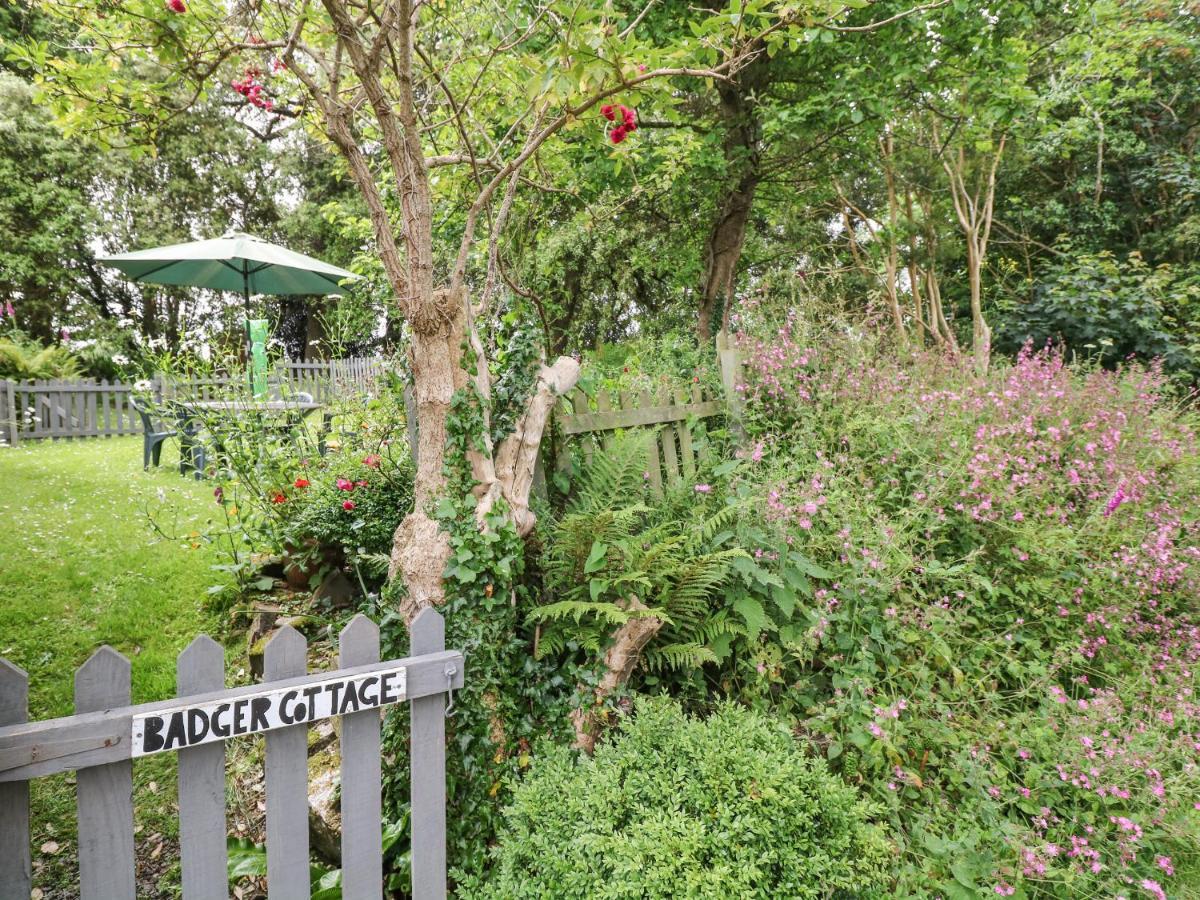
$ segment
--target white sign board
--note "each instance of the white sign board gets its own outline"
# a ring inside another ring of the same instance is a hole
[[[162,752],[174,751],[239,736],[256,734],[275,729],[398,703],[406,700],[406,668],[402,666],[351,677],[327,676],[283,689],[267,689],[230,698],[196,704],[183,704],[148,714],[134,716],[132,720],[132,756],[137,757]]]

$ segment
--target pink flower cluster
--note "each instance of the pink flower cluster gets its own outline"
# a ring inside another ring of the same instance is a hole
[[[262,70],[256,67],[247,67],[242,78],[231,82],[231,87],[238,93],[245,97],[250,104],[264,110],[269,111],[273,108],[273,101],[268,97],[263,95],[264,86],[259,79],[263,76]]]

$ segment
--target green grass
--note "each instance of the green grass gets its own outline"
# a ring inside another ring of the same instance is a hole
[[[174,693],[175,656],[194,636],[214,624],[204,610],[207,588],[219,580],[216,554],[204,544],[193,550],[188,541],[167,542],[151,529],[146,511],[167,504],[171,509],[170,528],[183,536],[202,529],[214,506],[210,487],[180,476],[173,464],[148,473],[141,472],[141,439],[126,438],[65,443],[29,443],[0,452],[0,519],[7,524],[5,540],[0,541],[0,655],[29,672],[30,682],[30,715],[37,718],[71,713],[73,672],[100,645],[109,644],[132,660],[134,702],[162,699]]]
[[[131,660],[133,702],[163,699],[174,695],[176,655],[199,633],[215,631],[220,623],[205,607],[208,587],[225,579],[211,567],[220,560],[213,548],[188,536],[205,530],[205,522],[216,510],[210,486],[178,475],[176,451],[168,445],[159,471],[142,472],[140,437],[55,443],[41,442],[0,449],[0,519],[6,526],[0,545],[0,655],[29,673],[31,719],[70,715],[73,707],[73,673],[100,645],[109,644]],[[60,776],[35,782],[33,789],[35,879],[49,897],[73,895],[74,807],[72,778]],[[141,840],[174,837],[174,760],[151,758],[135,767],[135,796]],[[171,541],[151,529],[147,510],[157,510]],[[50,839],[61,845],[58,853],[41,853],[39,848]]]

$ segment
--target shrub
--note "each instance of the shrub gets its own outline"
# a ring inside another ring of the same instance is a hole
[[[736,478],[761,499],[760,545],[788,589],[771,591],[770,618],[761,640],[737,647],[716,679],[745,703],[795,717],[798,727],[824,746],[831,765],[888,807],[903,849],[895,868],[899,893],[949,896],[1155,896],[1163,889],[1183,895],[1198,882],[1200,770],[1195,765],[1200,719],[1194,696],[1194,672],[1200,663],[1196,595],[1200,587],[1199,439],[1195,412],[1176,407],[1161,367],[1126,366],[1116,371],[1066,365],[1060,353],[1026,351],[982,378],[954,358],[918,352],[902,360],[857,337],[814,339],[802,314],[771,319],[739,338],[750,356],[745,387],[750,446]]]
[[[68,378],[79,375],[79,366],[66,347],[59,345],[43,347],[33,341],[26,339],[17,331],[9,337],[0,339],[0,379],[27,380]]]
[[[1110,368],[1133,356],[1145,361],[1160,359],[1168,372],[1182,371],[1194,378],[1198,372],[1197,346],[1193,338],[1199,288],[1187,274],[1163,265],[1152,268],[1135,252],[1122,259],[1106,251],[1097,254],[1081,253],[1070,256],[1058,265],[1053,266],[1037,286],[1033,300],[1006,309],[998,322],[996,348],[1015,353],[1026,341],[1038,346],[1062,340],[1071,352],[1098,359]]]
[[[883,894],[890,847],[881,828],[870,823],[873,810],[819,761],[803,755],[786,729],[759,715],[725,704],[707,719],[689,718],[670,702],[643,698],[637,702],[636,715],[623,719],[620,736],[600,746],[593,758],[581,757],[561,746],[550,748],[516,789],[495,854],[496,867],[486,884],[463,884],[464,895],[483,898],[591,898],[862,897]]]

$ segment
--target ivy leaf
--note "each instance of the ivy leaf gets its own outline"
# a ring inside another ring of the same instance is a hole
[[[591,550],[584,567],[584,574],[591,574],[603,568],[606,561],[608,547],[605,543],[598,541],[594,541],[592,545]]]
[[[608,588],[609,584],[608,580],[598,579],[591,579],[589,582],[589,591],[592,602],[596,602],[602,593]]]

